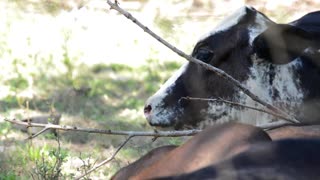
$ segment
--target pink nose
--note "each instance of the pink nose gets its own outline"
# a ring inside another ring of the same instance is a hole
[[[150,115],[152,109],[151,105],[146,105],[144,108],[144,113],[146,117]]]

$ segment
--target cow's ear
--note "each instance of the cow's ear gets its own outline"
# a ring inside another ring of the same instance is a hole
[[[258,57],[271,62],[275,64],[285,64],[290,62],[303,54],[308,47],[315,47],[311,34],[304,30],[300,28],[294,26],[283,24],[273,24],[261,34],[255,38],[253,42],[253,46],[254,50]]]

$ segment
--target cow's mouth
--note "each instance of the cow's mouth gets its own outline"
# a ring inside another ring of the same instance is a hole
[[[149,124],[154,127],[158,129],[171,129],[171,131],[174,127],[176,129],[175,127],[181,116],[183,114],[182,111],[181,107],[167,108],[161,108],[159,107],[154,109],[148,113],[145,113],[145,116]]]

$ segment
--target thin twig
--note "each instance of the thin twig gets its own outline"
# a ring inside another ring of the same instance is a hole
[[[107,0],[107,2],[111,8],[117,11],[129,19],[134,23],[144,30],[147,33],[153,37],[161,43],[176,53],[190,62],[195,63],[203,67],[204,68],[213,72],[217,75],[232,83],[233,85],[237,87],[241,90],[253,100],[261,104],[276,113],[283,114],[283,116],[287,117],[286,120],[290,119],[290,122],[295,123],[299,123],[299,121],[285,112],[278,108],[264,101],[254,94],[247,88],[242,84],[231,76],[222,70],[201,61],[193,57],[188,55],[174,46],[169,43],[156,34],[147,27],[140,22],[134,17],[129,13],[121,8],[119,6],[117,3],[113,3],[109,0]]]
[[[278,128],[280,128],[284,126],[289,126],[289,125],[293,126],[294,125],[298,125],[296,124],[289,123],[285,121],[286,122],[282,121],[277,121],[273,122],[266,124],[257,126],[265,130],[266,131],[272,130]]]
[[[112,155],[112,156],[105,160],[100,163],[85,173],[85,174],[81,175],[75,179],[78,180],[84,177],[85,176],[86,176],[100,167],[106,164],[112,160],[114,159],[114,158],[117,154],[124,146],[133,136],[134,138],[134,135],[132,135],[128,137],[116,150]]]
[[[250,109],[261,112],[269,114],[275,116],[275,117],[283,119],[293,123],[292,120],[293,119],[288,119],[288,117],[283,115],[284,114],[275,113],[274,111],[270,111],[268,110],[255,107],[246,105],[244,104],[239,103],[226,100],[220,98],[216,99],[209,98],[205,98],[187,97],[182,97],[181,99],[187,100],[202,101],[220,102],[227,104],[234,105],[232,106],[237,106],[245,108]]]
[[[60,125],[50,124],[30,123],[14,120],[5,119],[5,121],[7,121],[11,123],[25,126],[30,127],[41,127],[49,129],[54,129],[66,131],[78,131],[90,133],[107,134],[118,135],[139,136],[144,136],[165,137],[173,137],[188,136],[192,136],[200,132],[201,132],[201,130],[193,129],[193,130],[173,131],[124,131],[106,130],[90,128],[83,128],[74,126]],[[37,135],[39,135],[38,132]]]
[[[34,138],[38,136],[48,130],[50,129],[46,127],[42,129],[42,130],[35,134],[28,137],[27,140],[29,139],[29,140]],[[28,123],[28,126],[31,127],[33,126],[29,125],[32,123]]]

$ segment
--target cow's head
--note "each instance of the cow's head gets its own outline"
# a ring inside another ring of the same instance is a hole
[[[251,7],[243,7],[218,25],[213,31],[201,38],[193,49],[192,56],[198,59],[221,69],[246,85],[251,90],[266,101],[290,108],[296,107],[303,99],[303,94],[299,85],[299,77],[295,77],[295,73],[301,66],[298,56],[305,52],[306,44],[310,43],[308,35],[302,29],[289,25],[282,25],[274,23],[264,15]],[[183,99],[182,97],[213,98],[219,98],[242,103],[256,105],[253,101],[249,99],[241,92],[230,83],[218,76],[194,63],[186,63],[151,97],[147,101],[144,110],[145,115],[149,123],[153,126],[183,128],[204,126],[212,123],[228,121],[236,119],[240,121],[257,124],[256,119],[252,122],[250,121],[252,117],[244,116],[244,109],[240,112],[239,108],[216,102],[198,101],[192,101]],[[254,116],[259,117],[261,113]],[[268,117],[268,121],[273,120]]]

